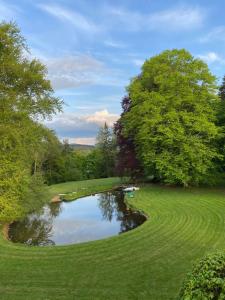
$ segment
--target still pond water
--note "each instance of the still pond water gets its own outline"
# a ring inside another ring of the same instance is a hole
[[[52,203],[43,207],[40,211],[27,215],[25,219],[12,223],[9,228],[9,239],[13,242],[39,246],[72,244],[101,239],[128,231],[135,228],[143,223],[147,219],[144,215],[137,211],[131,210],[124,201],[124,196],[122,192],[117,191],[98,194],[81,198],[75,201],[67,202]]]

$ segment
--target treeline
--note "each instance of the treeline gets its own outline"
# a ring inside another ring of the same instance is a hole
[[[105,124],[99,131],[96,146],[90,150],[74,150],[66,140],[61,144],[55,135],[55,143],[51,145],[50,155],[48,157],[40,167],[46,183],[49,184],[71,181],[111,177],[116,175],[115,171],[116,149],[115,138],[111,129]]]
[[[145,61],[140,74],[132,80],[127,89],[127,95],[122,102],[123,111],[119,120],[115,126],[115,131],[119,148],[118,163],[118,169],[121,175],[128,175],[163,183],[176,184],[186,186],[203,184],[212,185],[225,183],[224,171],[225,167],[225,78],[219,91],[215,75],[210,72],[206,63],[199,59],[193,57],[187,50],[174,50],[165,51]]]

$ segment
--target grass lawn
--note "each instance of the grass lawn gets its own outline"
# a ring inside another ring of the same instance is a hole
[[[80,197],[87,195],[110,190],[112,187],[119,186],[127,181],[124,178],[123,183],[120,178],[115,177],[113,178],[97,179],[81,181],[62,183],[53,185],[49,187],[49,193],[51,198],[57,194],[63,194],[62,198],[65,200],[73,200]]]
[[[141,188],[141,190],[135,193],[135,198],[129,198],[130,203],[144,211],[150,217],[143,225],[132,231],[104,240],[69,246],[49,247],[33,247],[18,245],[0,239],[0,299],[30,299],[82,299],[111,299],[115,300],[138,299],[167,300],[176,298],[186,272],[190,270],[193,262],[209,252],[225,248],[225,194],[224,190],[197,189],[185,190],[181,188],[169,188],[149,185]],[[69,192],[70,187],[91,185],[91,181],[86,182],[63,184],[51,187],[52,193]],[[93,183],[102,185],[104,180]]]

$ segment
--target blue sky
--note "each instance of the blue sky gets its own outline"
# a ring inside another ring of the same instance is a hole
[[[16,21],[26,39],[32,55],[38,58],[47,65],[50,79],[57,95],[65,101],[64,113],[53,118],[51,122],[46,122],[47,126],[55,130],[61,139],[67,138],[72,142],[93,144],[99,127],[106,121],[111,125],[115,122],[121,112],[120,103],[130,79],[140,73],[140,68],[144,60],[166,49],[179,48],[186,48],[195,56],[201,58],[207,62],[211,70],[220,80],[225,73],[225,2],[221,0],[212,1],[206,0],[173,1],[153,0],[126,0],[122,1],[112,0],[57,0],[53,1],[11,0],[0,0],[0,20],[11,20]]]

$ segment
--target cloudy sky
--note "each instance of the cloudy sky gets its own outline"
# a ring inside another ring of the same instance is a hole
[[[111,126],[120,115],[120,103],[130,79],[140,73],[140,68],[144,60],[166,49],[179,48],[186,48],[194,55],[205,60],[214,74],[220,79],[225,73],[225,0],[191,0],[185,1],[165,0],[74,0],[35,1],[31,0],[0,0],[0,20],[11,20],[16,21],[27,41],[32,55],[38,58],[47,65],[51,81],[57,95],[65,100],[64,113],[53,118],[51,122],[47,122],[47,126],[55,130],[61,139],[68,138],[71,142],[93,144],[99,127],[106,121]]]

